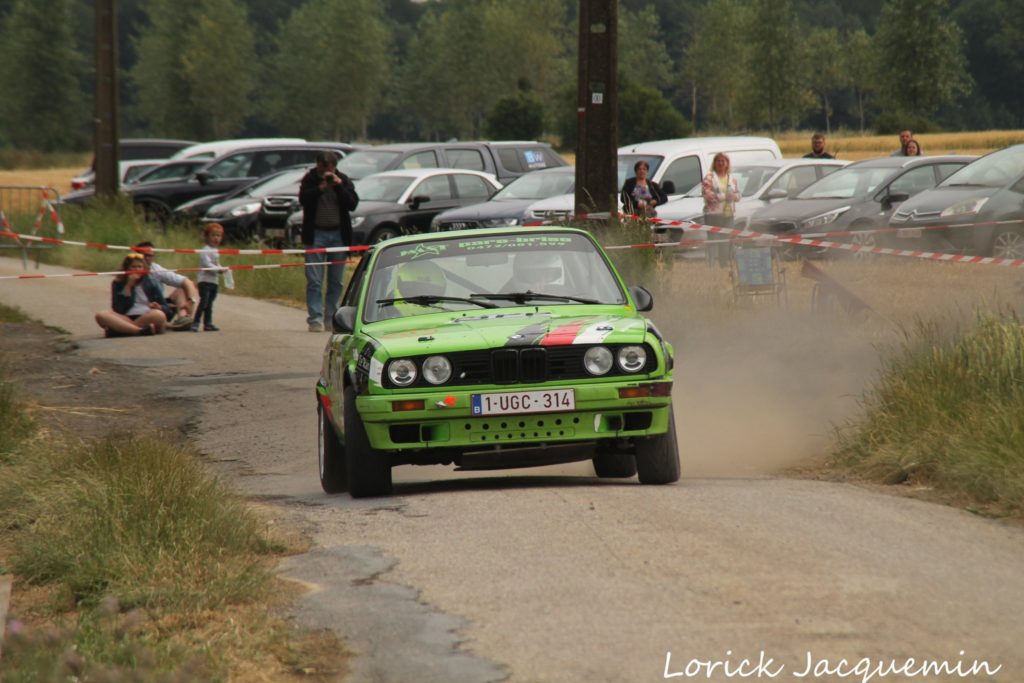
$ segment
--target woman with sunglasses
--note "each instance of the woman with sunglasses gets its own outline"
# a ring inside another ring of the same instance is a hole
[[[121,265],[121,274],[115,277],[112,283],[112,308],[96,314],[95,318],[107,337],[132,336],[146,336],[163,333],[171,313],[160,287],[153,279],[148,276],[144,256],[139,253],[132,253],[125,257]]]

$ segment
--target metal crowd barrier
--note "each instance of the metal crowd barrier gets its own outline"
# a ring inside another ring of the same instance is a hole
[[[55,188],[47,186],[17,185],[0,185],[0,228],[5,231],[37,235],[56,236],[64,234],[64,226],[60,216],[61,200],[60,194]],[[35,250],[35,266],[39,267],[39,250],[51,248],[47,244],[27,243],[7,236],[0,238],[0,249],[19,249],[24,269],[28,267],[28,250]]]

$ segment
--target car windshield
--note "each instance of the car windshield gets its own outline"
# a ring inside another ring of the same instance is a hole
[[[811,184],[797,195],[796,199],[841,199],[865,196],[873,192],[898,170],[890,167],[853,166],[841,169]]]
[[[400,156],[400,152],[373,150],[362,150],[351,153],[338,162],[337,169],[355,180],[385,170],[394,160]]]
[[[299,168],[263,178],[249,186],[245,191],[245,195],[252,197],[260,197],[278,193],[298,195],[298,186],[307,169]]]
[[[492,197],[492,201],[530,199],[528,200],[539,200],[573,192],[575,183],[575,175],[571,173],[528,173],[514,180]]]
[[[582,234],[535,232],[527,234],[506,234],[454,238],[382,247],[374,262],[364,305],[363,320],[367,322],[446,311],[483,310],[492,304],[498,307],[567,305],[579,305],[581,301],[622,306],[626,300],[617,279],[605,258],[592,241]]]
[[[187,177],[193,172],[206,163],[198,160],[194,161],[190,160],[188,161],[173,162],[160,165],[140,175],[134,182],[139,183],[166,180],[182,179]]]
[[[635,176],[634,167],[637,162],[642,160],[647,162],[649,169],[648,176],[652,178],[656,175],[657,169],[664,160],[664,156],[654,155],[626,154],[620,154],[618,157],[617,167],[618,187],[621,188],[625,180]]]
[[[962,186],[981,186],[998,188],[1003,187],[1017,180],[1024,172],[1024,145],[1017,145],[985,156],[965,166],[948,177],[938,185],[941,187]]]
[[[361,201],[397,202],[415,178],[404,176],[372,176],[355,181],[355,188],[358,196]]]

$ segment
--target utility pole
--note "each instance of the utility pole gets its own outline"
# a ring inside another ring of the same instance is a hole
[[[95,184],[97,196],[113,197],[119,190],[119,160],[118,89],[117,69],[118,65],[116,0],[96,0],[95,10],[96,26],[96,43],[95,66],[96,73],[95,96]]]
[[[618,0],[579,0],[579,38],[577,111],[578,123],[575,204],[576,212],[617,212],[617,122],[617,10]]]

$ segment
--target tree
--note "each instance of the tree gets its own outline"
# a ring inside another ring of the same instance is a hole
[[[846,47],[840,43],[838,31],[834,28],[818,28],[810,31],[806,41],[807,55],[813,67],[809,72],[808,85],[820,99],[827,133],[831,134],[831,118],[833,114],[830,98],[835,92],[843,89],[848,85],[849,77],[844,58]]]
[[[736,0],[710,0],[697,15],[694,37],[687,47],[683,64],[683,75],[691,83],[692,103],[691,120],[697,125],[699,95],[707,102],[705,117],[710,124],[730,128],[736,125],[736,106],[745,76],[744,40],[737,40],[737,34],[743,35],[747,21],[745,7]]]
[[[651,87],[632,84],[628,81],[621,81],[618,104],[618,122],[619,144],[624,145],[650,140],[668,139],[686,137],[692,134],[692,126],[671,104],[659,91]]]
[[[877,59],[872,38],[862,29],[852,33],[846,41],[846,69],[850,84],[853,88],[857,105],[857,111],[860,131],[863,133],[865,129],[865,106],[868,95],[874,88],[873,80],[877,71]]]
[[[658,18],[652,6],[648,6],[636,13],[624,10],[619,14],[618,41],[618,66],[620,78],[626,77],[638,85],[654,87],[660,90],[671,84],[674,70],[674,64],[661,37]]]
[[[86,127],[90,117],[81,90],[81,81],[85,71],[84,61],[75,48],[71,18],[72,0],[55,0],[45,3],[28,0],[17,0],[6,20],[0,43],[4,46],[4,57],[0,64],[0,129],[14,147],[46,151],[84,149],[87,140]]]
[[[744,35],[750,59],[746,68],[747,80],[742,93],[746,121],[753,126],[766,126],[772,131],[793,126],[805,111],[813,105],[813,96],[807,86],[809,66],[804,45],[804,32],[798,24],[792,0],[752,0],[750,21]]]
[[[930,117],[941,105],[951,102],[959,95],[969,93],[970,79],[966,71],[962,36],[957,25],[944,16],[947,5],[946,0],[889,0],[883,8],[874,42],[878,52],[881,66],[878,76],[880,94],[897,108],[909,114]]]
[[[152,0],[149,6],[149,25],[142,30],[137,46],[139,59],[130,74],[138,89],[138,112],[153,132],[165,135],[195,138],[228,137],[238,132],[249,109],[249,98],[255,85],[257,65],[253,36],[244,7],[235,0],[200,0],[196,3],[179,3],[174,0]]]
[[[368,123],[392,75],[392,62],[390,32],[380,13],[379,3],[375,0],[312,0],[293,12],[280,31],[280,50],[273,60],[271,81],[273,88],[271,103],[272,120],[284,130],[310,137],[325,137],[335,140],[364,136]]]
[[[515,95],[504,97],[495,104],[487,119],[487,133],[490,138],[496,140],[536,140],[544,133],[544,107],[540,100],[529,91],[529,85],[523,80],[520,85],[520,92]]]

